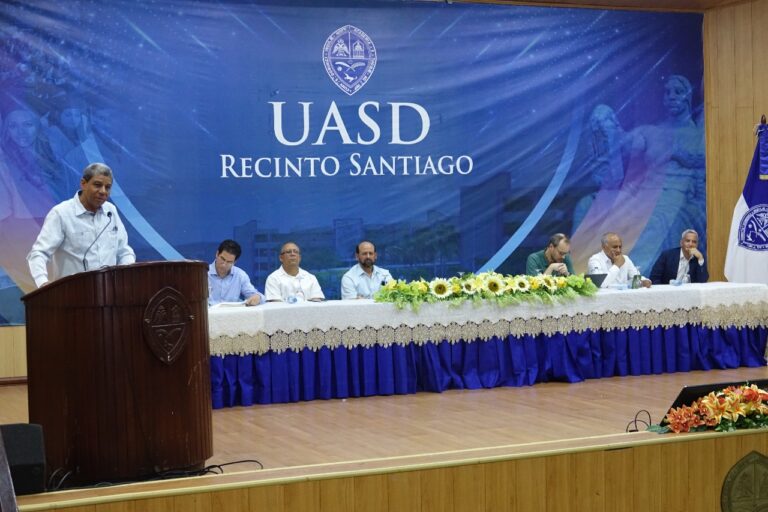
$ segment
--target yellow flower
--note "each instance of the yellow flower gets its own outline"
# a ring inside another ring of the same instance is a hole
[[[452,288],[450,284],[446,279],[441,278],[437,278],[429,283],[429,289],[432,294],[433,295],[439,298],[446,298],[452,294]]]
[[[540,275],[538,276],[529,276],[528,279],[530,286],[531,290],[536,290],[540,288],[541,287],[543,283],[541,279]]]
[[[565,277],[561,276],[560,276],[556,278],[558,288],[563,288],[567,286],[567,280]]]
[[[510,290],[514,293],[520,293],[527,292],[531,286],[529,281],[526,276],[519,275],[512,278],[510,285]]]
[[[475,282],[475,279],[468,279],[462,282],[462,290],[468,295],[473,295],[477,293],[478,289]]]
[[[387,281],[385,285],[384,284],[384,289],[392,291],[392,290],[396,289],[398,285],[398,281],[394,279],[390,279],[392,280]]]
[[[544,288],[551,292],[556,290],[557,286],[556,278],[550,275],[542,275],[541,277],[537,276],[541,281]]]
[[[503,280],[495,275],[491,275],[485,280],[484,287],[486,290],[498,296],[503,294],[505,290],[505,286]]]

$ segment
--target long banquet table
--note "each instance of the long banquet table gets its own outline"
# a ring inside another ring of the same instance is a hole
[[[368,300],[294,304],[272,303],[254,307],[226,307],[209,309],[213,408],[306,400],[399,394],[452,389],[529,385],[549,381],[577,382],[592,378],[765,365],[768,318],[768,286],[759,284],[707,283],[634,290],[601,290],[596,296],[554,305],[531,303],[506,307],[466,303],[458,307],[445,303],[423,305],[418,312]]]

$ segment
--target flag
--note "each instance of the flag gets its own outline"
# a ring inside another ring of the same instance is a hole
[[[743,191],[734,209],[725,264],[724,273],[729,282],[737,282],[768,283],[768,128],[764,116],[757,128],[758,138],[753,158]]]

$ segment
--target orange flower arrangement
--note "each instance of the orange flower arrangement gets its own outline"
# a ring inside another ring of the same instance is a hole
[[[705,396],[698,399],[689,406],[684,406],[670,410],[660,425],[652,425],[649,430],[661,433],[672,432],[677,433],[712,429],[718,431],[730,431],[741,429],[764,428],[768,427],[768,392],[754,385],[745,384],[740,386],[730,386],[718,392],[712,392]]]

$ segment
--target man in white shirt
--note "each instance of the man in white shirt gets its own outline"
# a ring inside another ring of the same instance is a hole
[[[315,276],[300,268],[301,256],[299,247],[294,242],[288,242],[281,247],[279,258],[282,266],[268,276],[265,285],[265,294],[267,302],[283,301],[287,302],[314,301],[322,301],[325,297]]]
[[[355,254],[358,264],[355,265],[344,274],[341,281],[341,296],[342,300],[363,298],[370,299],[385,283],[393,279],[388,270],[375,265],[377,257],[375,246],[370,241],[362,241],[356,247]]]
[[[29,268],[36,285],[40,287],[49,282],[72,274],[118,264],[130,264],[135,262],[135,253],[128,243],[127,233],[115,206],[108,202],[113,180],[112,170],[104,163],[92,163],[84,169],[80,184],[81,190],[73,197],[53,207],[47,215],[40,233],[27,257]],[[47,264],[51,259],[53,274],[49,279]]]
[[[641,274],[629,257],[622,254],[622,240],[616,233],[608,232],[601,237],[602,250],[588,259],[588,274],[607,274],[600,288],[607,288],[613,285],[630,285],[634,276]],[[651,281],[646,278],[641,277],[641,285],[644,287],[651,287]]]

